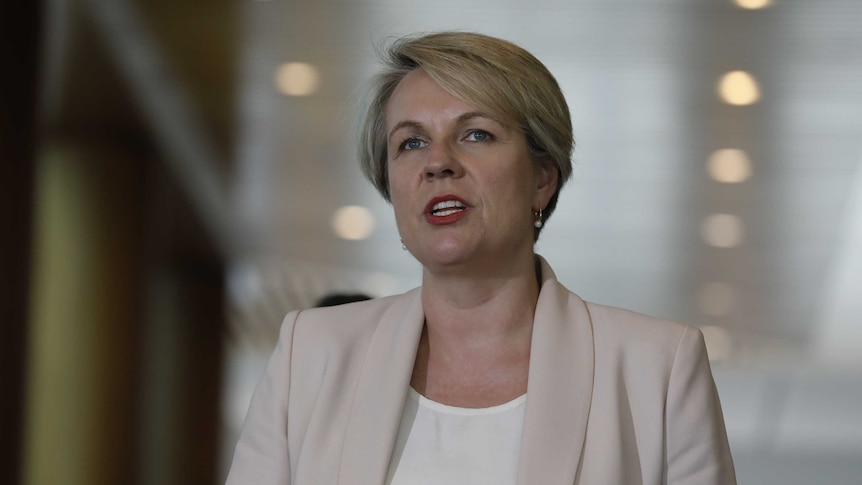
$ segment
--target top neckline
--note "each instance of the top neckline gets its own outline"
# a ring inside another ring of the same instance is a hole
[[[447,405],[430,399],[422,395],[410,385],[408,393],[409,397],[417,402],[420,406],[435,411],[448,414],[468,416],[486,415],[499,413],[507,411],[519,406],[526,401],[527,394],[523,394],[510,401],[501,404],[488,407],[476,408],[469,408]]]

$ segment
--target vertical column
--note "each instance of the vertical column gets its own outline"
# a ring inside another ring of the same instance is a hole
[[[141,251],[141,165],[120,149],[60,143],[46,149],[37,164],[33,282],[31,304],[31,326],[25,479],[31,485],[51,484],[86,485],[129,483],[131,476],[135,383],[135,338],[140,323]]]

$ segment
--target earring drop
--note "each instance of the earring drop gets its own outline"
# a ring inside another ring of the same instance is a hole
[[[542,210],[540,209],[534,212],[535,219],[534,223],[534,227],[538,229],[542,227],[543,225],[542,214]]]
[[[401,248],[406,251],[407,249],[402,237],[402,239],[400,239],[401,243]]]

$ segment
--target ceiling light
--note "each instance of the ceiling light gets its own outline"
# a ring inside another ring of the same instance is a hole
[[[703,221],[701,229],[701,234],[706,243],[712,246],[720,248],[731,248],[739,246],[742,242],[744,237],[743,223],[739,217],[731,214],[714,214],[709,216]]]
[[[737,149],[720,149],[713,153],[708,160],[707,168],[710,175],[716,181],[727,183],[736,183],[746,181],[751,175],[751,165],[748,157],[745,151]]]
[[[730,314],[735,305],[735,292],[732,286],[726,283],[716,282],[712,282],[704,285],[700,290],[697,297],[699,307],[704,314],[711,316],[724,316]]]
[[[729,104],[741,106],[753,104],[760,99],[760,90],[754,77],[749,73],[745,71],[731,71],[722,76],[718,84],[718,92],[723,101]]]
[[[318,90],[320,77],[317,69],[311,64],[299,62],[291,62],[282,65],[277,69],[275,77],[277,87],[282,93],[292,96],[307,96],[313,94]]]
[[[370,211],[366,208],[361,206],[344,206],[336,211],[332,218],[332,226],[333,230],[338,237],[349,240],[359,240],[366,239],[372,232],[374,228],[374,218]]]
[[[738,6],[745,9],[752,9],[750,10],[760,9],[768,7],[772,5],[772,0],[734,0],[734,3]]]

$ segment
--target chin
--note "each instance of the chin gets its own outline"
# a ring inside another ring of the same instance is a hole
[[[447,244],[429,248],[424,248],[421,255],[415,255],[425,268],[446,267],[461,265],[470,262],[475,252],[465,247],[461,244]]]

